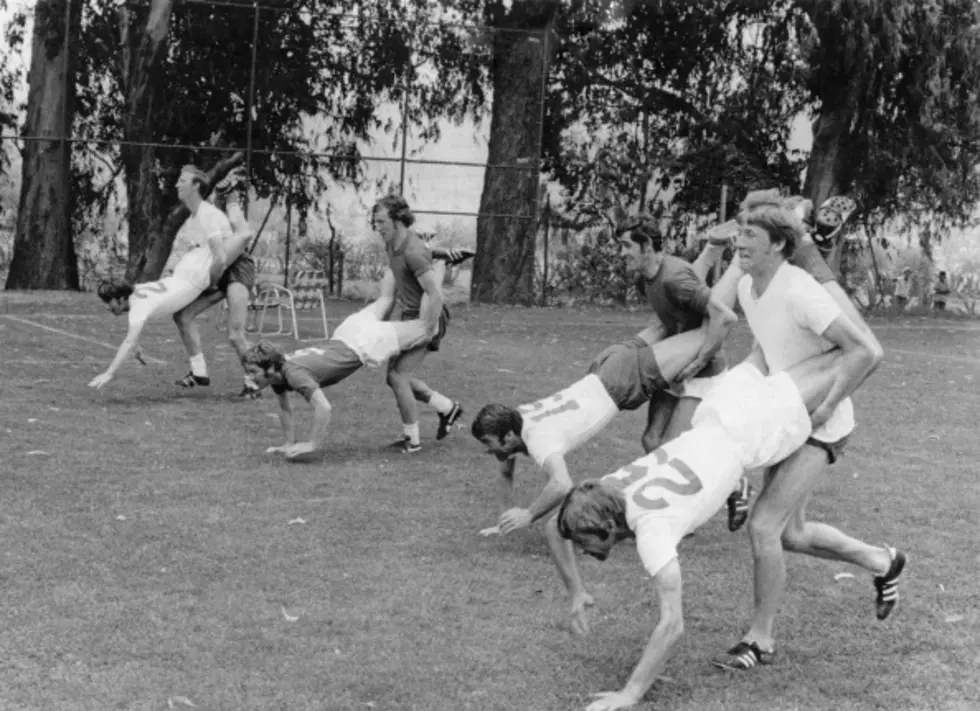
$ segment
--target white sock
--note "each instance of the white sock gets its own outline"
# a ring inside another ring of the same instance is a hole
[[[447,397],[434,391],[429,400],[429,404],[433,407],[441,414],[448,414],[452,409],[454,403]]]
[[[258,387],[254,380],[253,376],[248,374],[244,374],[244,381],[245,385],[251,388],[256,388]]]
[[[207,368],[205,359],[202,353],[193,356],[189,359],[191,371],[194,376],[201,377],[207,377]]]
[[[416,423],[403,425],[404,431],[404,435],[409,438],[410,442],[414,444],[418,444],[420,440],[419,425],[417,421]]]

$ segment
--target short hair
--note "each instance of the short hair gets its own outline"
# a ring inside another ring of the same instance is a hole
[[[943,278],[947,276],[947,272],[945,270],[941,270],[938,272],[938,276],[941,278]]]
[[[242,357],[242,362],[244,366],[254,365],[264,370],[272,368],[280,371],[286,360],[284,352],[269,341],[261,341],[250,347]]]
[[[663,236],[657,223],[652,216],[645,214],[637,217],[630,225],[628,229],[630,236],[630,240],[639,245],[649,243],[655,252],[660,252],[663,248]]]
[[[391,194],[384,197],[377,202],[374,208],[376,210],[379,208],[385,209],[393,222],[400,222],[408,227],[415,223],[415,217],[408,205],[404,197],[398,194]]]
[[[97,294],[102,301],[107,304],[112,301],[118,299],[125,299],[130,297],[134,290],[133,285],[124,280],[114,280],[110,279],[101,282],[97,289]]]
[[[806,232],[801,219],[795,212],[789,200],[780,196],[777,190],[763,190],[749,193],[741,204],[737,220],[740,226],[752,225],[757,226],[766,231],[772,242],[783,241],[781,253],[787,259],[792,256],[799,241]]]
[[[186,173],[190,175],[193,182],[197,184],[202,192],[208,187],[209,181],[206,173],[199,167],[193,164],[187,164],[182,167],[181,173]]]
[[[471,425],[471,433],[477,439],[481,440],[488,436],[494,436],[502,440],[510,431],[519,435],[523,427],[523,419],[519,411],[514,408],[500,404],[493,403],[485,406],[479,411]]]
[[[594,535],[604,540],[609,537],[610,524],[621,523],[625,525],[625,502],[616,490],[598,480],[587,480],[573,487],[564,497],[557,516],[558,531],[563,538],[576,541],[576,535]]]

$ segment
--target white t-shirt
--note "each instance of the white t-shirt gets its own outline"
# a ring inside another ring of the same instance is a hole
[[[743,474],[740,451],[722,427],[703,426],[685,432],[660,448],[618,471],[603,478],[602,482],[623,489],[626,499],[626,521],[636,538],[637,551],[648,573],[653,577],[671,560],[677,556],[677,546],[684,537],[709,519],[721,508]]]
[[[619,410],[596,374],[590,374],[567,388],[545,399],[517,407],[523,418],[521,436],[529,455],[542,467],[546,459],[553,454],[565,454],[589,440],[615,417]]]
[[[738,298],[753,334],[762,349],[770,373],[781,372],[809,358],[834,349],[834,344],[821,336],[842,311],[823,287],[804,271],[784,262],[778,269],[762,296],[757,299],[752,294],[752,276],[744,275],[738,283]],[[812,438],[826,442],[835,442],[850,434],[856,426],[851,399],[846,397],[838,406],[825,424],[813,432]]]
[[[372,306],[368,306],[346,318],[335,330],[331,338],[340,340],[356,353],[364,365],[373,368],[378,367],[400,352],[397,334],[395,326],[390,322],[379,320]]]
[[[183,224],[175,239],[168,262],[168,268],[173,268],[187,252],[202,246],[207,247],[211,238],[215,236],[221,236],[225,238],[232,236],[233,230],[226,214],[212,204],[205,201],[200,204],[196,213],[192,214]]]
[[[637,550],[648,572],[653,576],[677,555],[677,546],[684,537],[707,521],[722,507],[746,469],[770,466],[784,459],[804,444],[811,431],[809,414],[791,378],[785,373],[764,377],[751,365],[743,364],[716,377],[716,385],[699,406],[692,421],[692,428],[658,449],[602,480],[625,490],[627,524],[636,536]]]

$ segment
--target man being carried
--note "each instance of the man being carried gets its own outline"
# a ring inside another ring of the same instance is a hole
[[[136,348],[140,335],[147,321],[177,314],[219,280],[227,264],[233,262],[243,253],[252,234],[237,202],[229,201],[227,210],[236,227],[210,232],[202,245],[192,248],[182,256],[175,266],[171,275],[157,281],[132,285],[126,282],[105,282],[99,286],[98,295],[115,315],[128,312],[129,326],[127,334],[109,368],[90,382],[89,387],[101,388],[111,380],[122,364]],[[182,174],[182,180],[188,174],[198,170],[188,165]],[[219,190],[231,190],[233,182],[219,184]]]
[[[325,448],[333,409],[322,390],[348,377],[365,365],[371,368],[382,366],[401,353],[424,347],[432,337],[428,324],[420,319],[392,322],[384,320],[395,300],[395,283],[390,271],[382,281],[380,297],[363,309],[346,318],[325,343],[286,354],[270,343],[262,342],[250,348],[243,359],[245,368],[260,390],[268,384],[278,396],[280,407],[279,417],[285,439],[285,444],[268,448],[267,453],[283,453],[290,461],[308,461],[321,455]],[[314,408],[314,420],[308,440],[296,442],[292,405],[289,398],[289,391],[299,392]],[[444,250],[437,248],[431,251],[443,260],[458,263],[467,257],[456,250]],[[435,277],[441,279],[445,266],[441,261],[434,268]],[[428,305],[428,297],[424,297],[422,303],[423,311]]]
[[[618,412],[637,409],[649,401],[652,395],[667,388],[700,351],[709,328],[718,327],[727,332],[737,320],[735,313],[723,305],[718,311],[720,323],[709,324],[654,343],[644,340],[647,330],[630,340],[607,348],[592,363],[586,376],[569,387],[543,400],[515,408],[492,403],[481,409],[471,426],[472,433],[501,463],[502,486],[501,495],[502,512],[496,529],[503,534],[528,526],[554,508],[572,484],[565,459],[567,453],[588,441],[607,425]],[[547,473],[547,485],[528,508],[511,508],[517,454],[528,454]]]
[[[836,351],[812,357],[782,372],[766,377],[749,361],[718,377],[694,415],[693,427],[659,449],[601,480],[583,482],[566,494],[559,511],[546,525],[546,534],[561,577],[571,597],[573,629],[582,634],[588,631],[586,608],[594,603],[582,583],[575,564],[572,542],[598,560],[605,560],[613,546],[632,537],[660,600],[660,618],[633,673],[620,691],[599,693],[587,711],[608,711],[627,708],[639,703],[665,665],[684,631],[681,573],[677,547],[682,539],[716,514],[745,470],[773,465],[798,449],[811,434],[810,412],[818,410],[837,381],[842,358]],[[898,599],[897,580],[888,577],[875,578],[876,606],[880,619],[884,610],[890,611]],[[889,560],[887,548],[876,551],[883,561]]]

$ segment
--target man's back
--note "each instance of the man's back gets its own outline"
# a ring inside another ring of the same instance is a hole
[[[691,264],[680,258],[666,254],[659,270],[652,278],[642,280],[645,299],[664,326],[668,337],[700,327],[704,319],[710,290],[697,276]]]
[[[397,298],[402,310],[403,317],[416,317],[419,313],[424,290],[419,281],[424,274],[432,269],[431,254],[423,241],[416,234],[409,232],[403,244],[397,250],[387,247],[390,268],[395,278]]]

